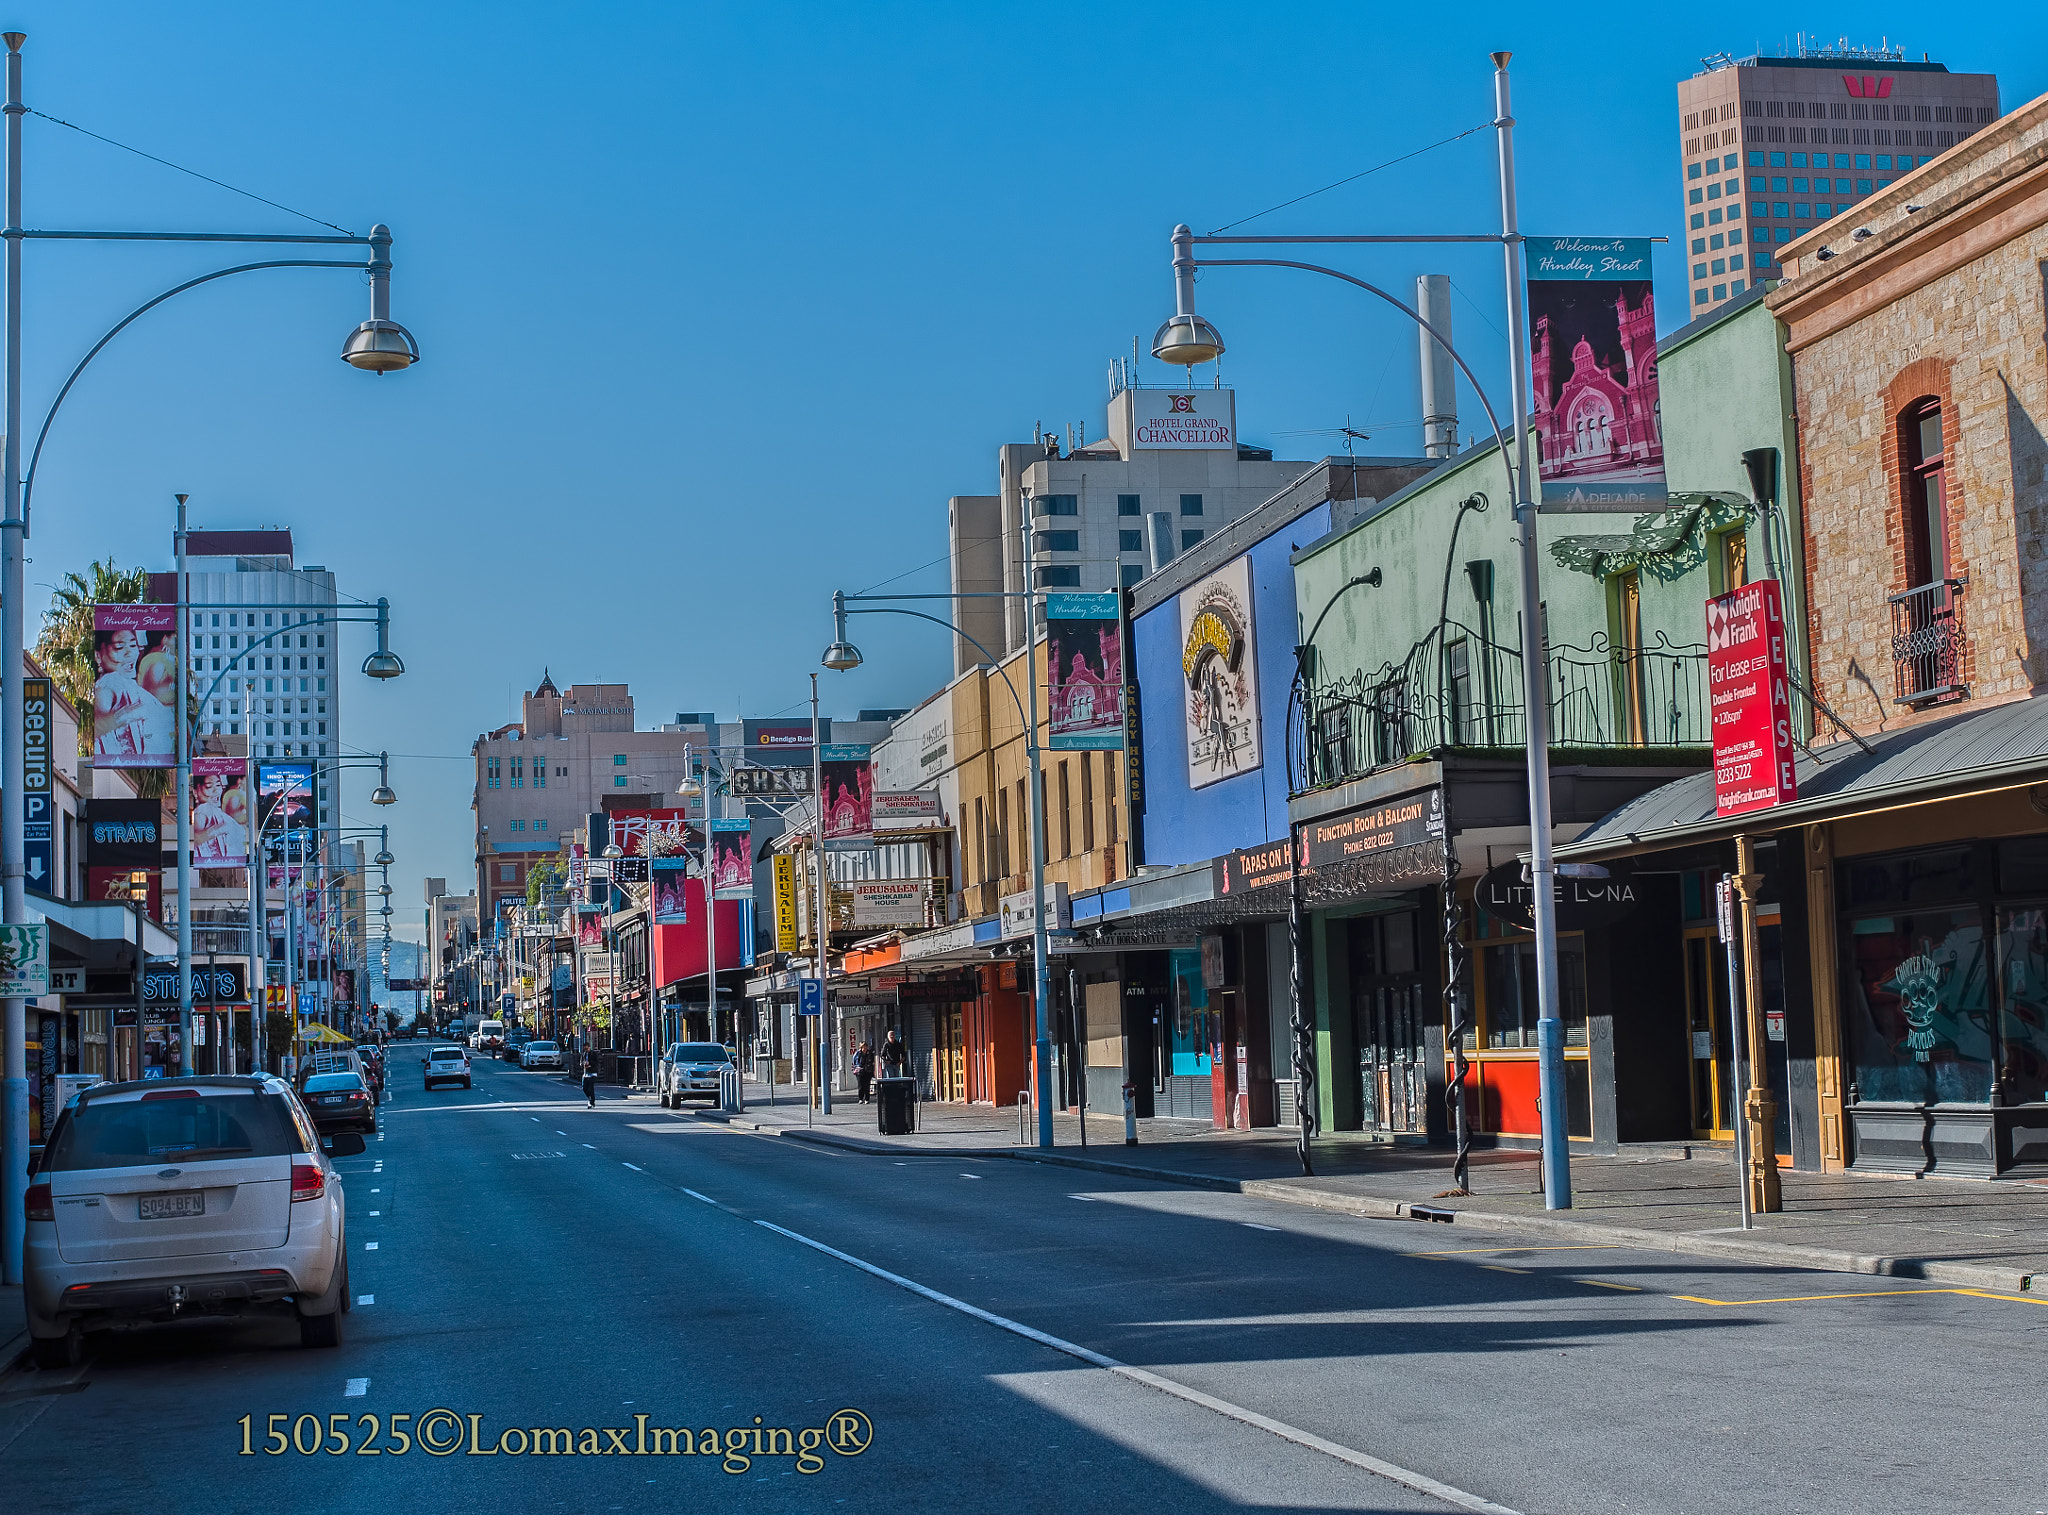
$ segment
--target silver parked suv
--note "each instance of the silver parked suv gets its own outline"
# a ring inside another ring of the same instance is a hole
[[[219,1315],[290,1304],[305,1346],[337,1346],[349,1301],[342,1182],[329,1157],[361,1154],[366,1143],[355,1133],[337,1133],[323,1141],[288,1083],[268,1076],[197,1076],[102,1085],[80,1093],[61,1114],[26,1192],[25,1308],[35,1360],[47,1368],[77,1363],[84,1331],[202,1314]]]

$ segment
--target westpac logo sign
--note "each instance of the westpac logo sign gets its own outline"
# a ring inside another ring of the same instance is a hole
[[[1867,76],[1842,76],[1847,91],[1851,97],[1867,99],[1887,99],[1893,90],[1894,78],[1889,76],[1878,78]]]

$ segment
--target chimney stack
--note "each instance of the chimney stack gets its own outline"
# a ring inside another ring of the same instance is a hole
[[[1426,330],[1419,329],[1421,402],[1425,456],[1433,459],[1450,458],[1456,453],[1456,377],[1449,352]],[[1417,313],[1448,342],[1452,340],[1449,276],[1430,273],[1416,278]]]

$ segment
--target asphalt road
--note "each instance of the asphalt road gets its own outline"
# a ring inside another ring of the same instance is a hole
[[[345,1166],[354,1308],[339,1350],[302,1350],[289,1320],[252,1320],[95,1338],[84,1370],[0,1375],[0,1488],[24,1511],[272,1511],[412,1504],[444,1510],[640,1510],[651,1497],[748,1510],[1383,1510],[1992,1512],[2046,1509],[2030,1423],[2005,1408],[2033,1402],[2048,1314],[2040,1302],[1610,1249],[1533,1248],[1459,1227],[1357,1218],[1017,1161],[865,1156],[614,1102],[594,1113],[554,1078],[478,1061],[475,1089],[426,1094],[400,1074],[379,1142]],[[580,1455],[537,1455],[536,1431],[566,1428]],[[654,1432],[693,1430],[682,1456]]]

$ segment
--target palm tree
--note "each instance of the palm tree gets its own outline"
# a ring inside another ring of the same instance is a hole
[[[35,656],[79,714],[79,755],[90,755],[94,749],[94,696],[98,670],[95,656],[94,609],[95,605],[141,603],[147,588],[148,575],[145,569],[122,570],[109,558],[91,563],[86,576],[70,572],[54,590],[35,649]],[[145,769],[135,775],[140,780],[162,780],[163,774]]]

